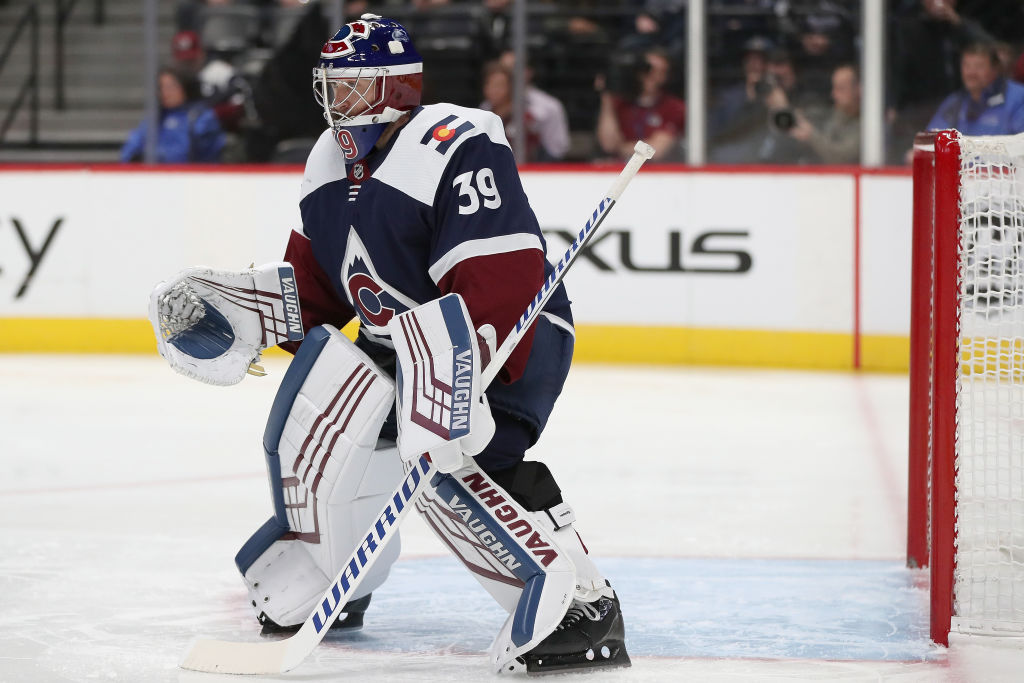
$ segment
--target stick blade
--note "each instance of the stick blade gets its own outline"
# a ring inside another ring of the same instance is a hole
[[[249,674],[253,675],[282,673],[293,667],[297,662],[289,664],[287,660],[289,640],[252,643],[202,639],[194,642],[179,666],[185,669],[204,672],[234,674]]]

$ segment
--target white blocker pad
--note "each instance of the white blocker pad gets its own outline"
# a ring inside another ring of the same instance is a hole
[[[531,512],[527,511],[498,486],[471,460],[466,466],[452,473],[435,475],[416,507],[426,523],[478,581],[510,615],[491,646],[491,663],[496,672],[508,671],[509,665],[516,669],[515,658],[536,646],[558,626],[573,600],[576,584],[574,564],[565,550]]]
[[[440,471],[449,472],[462,466],[462,452],[472,455],[480,452],[493,436],[494,424],[483,391],[481,376],[482,365],[477,336],[462,298],[456,294],[449,294],[394,317],[389,324],[389,331],[396,350],[398,394],[397,410],[399,434],[398,445],[402,458],[411,461],[428,452]]]
[[[231,385],[241,381],[266,347],[289,341],[300,341],[303,337],[300,309],[293,268],[289,263],[279,262],[235,272],[199,267],[189,268],[155,287],[150,296],[149,317],[157,338],[159,352],[176,371],[198,380],[215,385]],[[263,374],[258,365],[254,374]]]
[[[352,552],[363,542],[363,538],[404,473],[395,447],[375,452],[379,432],[394,400],[394,383],[361,351],[333,327],[323,326],[311,330],[288,370],[272,408],[264,440],[276,516],[252,537],[236,558],[257,613],[264,612],[279,625],[293,625],[304,621]],[[399,542],[389,545],[351,598],[357,600],[381,585],[400,550]]]

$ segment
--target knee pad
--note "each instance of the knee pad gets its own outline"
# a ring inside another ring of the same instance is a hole
[[[273,405],[263,440],[274,505],[274,516],[256,532],[235,556],[256,615],[264,614],[282,627],[303,622],[361,539],[403,474],[396,448],[376,449],[380,429],[394,402],[394,384],[374,363],[334,328],[322,326],[310,331],[287,371]],[[400,543],[395,538],[351,597],[358,600],[381,585],[400,551]]]

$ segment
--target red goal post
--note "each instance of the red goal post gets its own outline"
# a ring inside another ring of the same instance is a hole
[[[946,646],[950,633],[1024,637],[1024,174],[1024,136],[966,137],[954,131],[918,135],[914,150],[909,447],[908,534],[907,565],[930,568],[930,638]]]

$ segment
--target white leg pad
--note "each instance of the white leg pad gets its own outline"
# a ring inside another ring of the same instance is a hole
[[[576,583],[574,565],[565,551],[548,531],[554,525],[539,523],[534,514],[527,511],[470,460],[466,466],[449,474],[436,474],[417,508],[431,528],[482,585],[510,615],[492,644],[490,654],[493,671],[501,671],[518,656],[534,647],[558,626],[573,600]]]
[[[248,541],[236,559],[257,615],[264,613],[281,627],[303,622],[353,550],[363,542],[363,536],[404,474],[395,446],[390,441],[376,449],[379,431],[394,401],[394,384],[371,360],[335,329],[325,326],[311,330],[287,372],[273,406],[264,441],[276,515]],[[361,598],[381,586],[400,551],[400,542],[390,543],[352,598]]]
[[[301,543],[294,541],[277,541],[272,544],[247,571],[243,578],[253,607],[258,614],[264,613],[276,623],[282,625],[292,625],[302,623],[309,615],[330,582]]]

